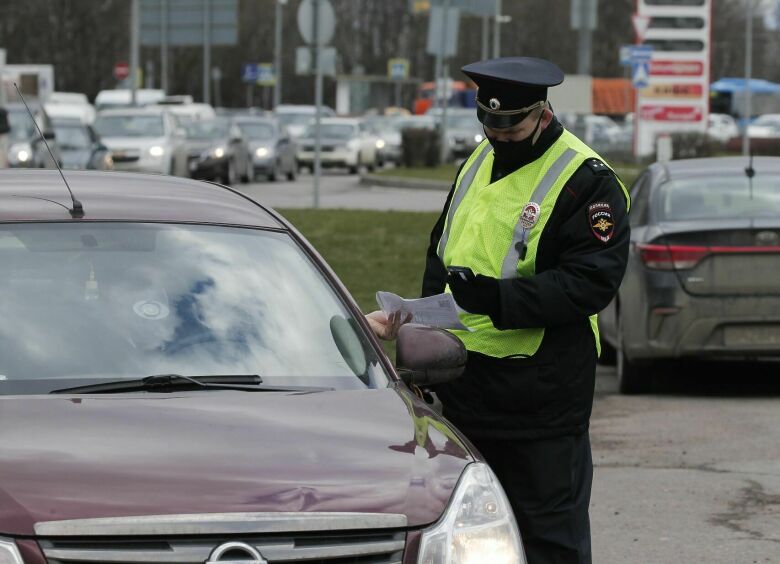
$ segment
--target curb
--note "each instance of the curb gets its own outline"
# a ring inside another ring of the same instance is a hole
[[[373,174],[363,174],[360,179],[360,185],[365,186],[370,186],[394,188],[413,189],[432,190],[449,191],[451,187],[451,182],[432,180],[397,177]]]

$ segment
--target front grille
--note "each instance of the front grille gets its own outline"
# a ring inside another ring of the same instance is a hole
[[[402,515],[359,513],[245,513],[231,514],[179,515],[74,520],[37,523],[35,527],[41,548],[49,564],[204,564],[215,549],[228,542],[240,542],[253,547],[268,563],[345,564],[401,564],[406,538],[406,518]]]
[[[281,535],[244,537],[158,539],[154,538],[122,540],[87,539],[83,540],[40,540],[39,542],[49,564],[105,564],[109,563],[178,564],[204,564],[215,548],[228,541],[239,541],[254,547],[269,563],[344,564],[401,564],[405,542],[405,533],[401,531],[392,532],[371,532]]]

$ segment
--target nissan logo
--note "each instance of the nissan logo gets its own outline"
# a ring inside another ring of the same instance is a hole
[[[212,552],[205,564],[229,563],[233,564],[268,564],[268,561],[253,547],[245,543],[239,542],[229,542],[218,546]]]

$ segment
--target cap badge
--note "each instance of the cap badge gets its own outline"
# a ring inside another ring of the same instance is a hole
[[[501,105],[500,101],[496,98],[491,98],[489,101],[489,105],[492,110],[499,110],[501,106]]]
[[[525,230],[531,230],[536,224],[538,222],[541,209],[539,204],[534,202],[529,202],[524,207],[521,213],[520,221],[521,227]]]

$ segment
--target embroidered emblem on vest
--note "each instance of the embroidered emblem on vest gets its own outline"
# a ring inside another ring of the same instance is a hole
[[[589,223],[592,231],[595,237],[602,242],[606,243],[610,241],[614,233],[614,221],[610,205],[604,202],[600,202],[589,205],[588,210]]]

